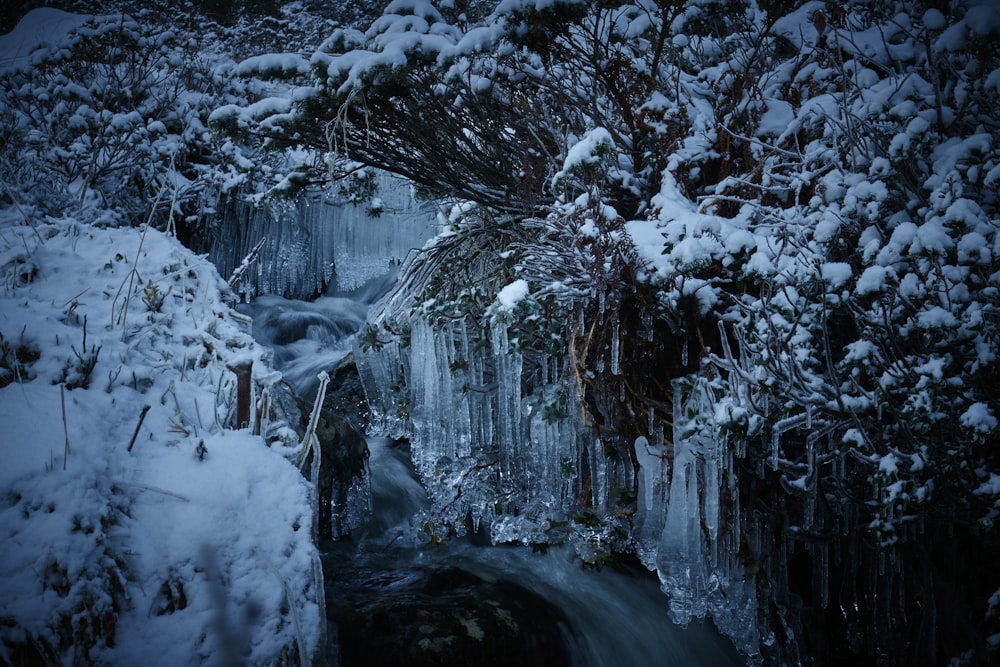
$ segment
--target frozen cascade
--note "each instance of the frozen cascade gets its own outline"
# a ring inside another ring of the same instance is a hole
[[[484,520],[494,541],[545,542],[550,525],[570,519],[582,494],[597,513],[609,512],[613,489],[625,487],[631,470],[605,457],[603,446],[580,420],[580,412],[568,409],[567,388],[560,380],[552,383],[554,361],[542,359],[527,378],[523,358],[501,317],[494,320],[485,331],[472,333],[472,324],[462,320],[429,322],[408,299],[395,292],[376,305],[369,314],[369,324],[380,338],[375,345],[356,344],[356,360],[368,396],[373,434],[410,438],[413,462],[430,493],[434,512],[447,517],[459,531],[470,518],[474,529]]]
[[[551,359],[533,360],[531,371],[501,315],[492,318],[485,331],[473,332],[472,321],[428,318],[414,301],[415,290],[401,290],[387,296],[369,311],[369,324],[377,334],[377,344],[356,347],[356,356],[373,415],[373,434],[410,437],[412,459],[432,501],[425,530],[455,532],[485,529],[493,542],[545,543],[562,539],[553,527],[575,521],[583,506],[605,520],[614,521],[616,491],[633,486],[631,464],[605,455],[605,446],[582,419],[575,385],[553,369]],[[721,439],[712,417],[717,406],[708,380],[695,376],[674,381],[675,411],[671,443],[663,440],[664,423],[653,418],[649,434],[634,441],[639,483],[631,534],[642,563],[658,573],[673,620],[682,625],[708,617],[748,655],[759,654],[755,579],[747,576],[740,557],[739,505],[731,444]],[[577,525],[576,549],[582,558],[600,551],[606,534]]]
[[[740,500],[736,491],[735,453],[741,445],[725,440],[714,420],[717,405],[711,380],[695,375],[673,381],[675,413],[671,424],[651,413],[648,434],[635,439],[635,461],[607,455],[615,444],[599,440],[563,361],[533,352],[530,359],[504,320],[507,314],[496,312],[481,331],[472,319],[435,316],[432,301],[418,302],[427,273],[417,256],[401,269],[402,285],[371,308],[368,321],[372,337],[354,348],[373,418],[371,434],[410,438],[412,459],[430,498],[421,531],[442,537],[471,530],[488,534],[492,542],[559,543],[571,529],[573,544],[581,557],[598,556],[612,534],[576,521],[592,513],[608,526],[622,517],[616,494],[629,488],[636,492],[635,514],[626,526],[642,564],[657,572],[673,620],[682,625],[708,617],[747,655],[759,654],[756,580],[747,574],[741,554]],[[627,339],[618,338],[619,355]],[[619,369],[615,353],[609,359]]]
[[[379,209],[376,214],[370,206],[348,203],[324,193],[313,192],[302,195],[294,202],[269,202],[254,204],[234,198],[226,203],[218,235],[208,243],[209,256],[224,276],[229,276],[263,239],[258,259],[235,289],[246,298],[267,292],[293,298],[310,298],[334,286],[341,291],[352,291],[368,281],[386,274],[412,250],[420,247],[437,233],[437,209],[432,203],[417,200],[408,181],[381,172],[376,178]]]

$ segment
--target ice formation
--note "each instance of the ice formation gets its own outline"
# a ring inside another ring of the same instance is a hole
[[[398,293],[384,300],[368,318],[382,338],[376,342],[360,339],[355,353],[369,400],[374,432],[391,437],[410,437],[415,466],[433,498],[433,512],[469,529],[490,529],[493,541],[548,542],[555,524],[573,518],[580,496],[587,496],[595,514],[611,513],[613,490],[626,486],[632,471],[627,464],[604,456],[602,443],[579,421],[578,414],[556,407],[567,401],[566,389],[548,359],[528,369],[502,318],[496,318],[482,338],[463,320],[432,324],[422,314],[409,312],[410,300]],[[406,331],[402,336],[384,335],[397,329]]]
[[[414,463],[433,501],[424,530],[431,535],[467,530],[487,532],[494,542],[549,543],[572,542],[583,559],[598,563],[601,555],[623,545],[623,530],[645,566],[657,572],[673,619],[681,625],[710,616],[746,655],[757,654],[759,641],[756,582],[747,572],[742,541],[763,540],[763,535],[741,535],[733,449],[710,417],[718,407],[711,381],[696,375],[674,380],[672,424],[660,416],[650,418],[648,434],[635,439],[635,462],[609,453],[613,445],[581,418],[582,398],[559,358],[521,350],[509,327],[518,300],[508,298],[516,289],[501,289],[484,332],[462,318],[433,320],[414,302],[414,295],[404,287],[377,304],[369,315],[369,338],[360,337],[355,352],[373,416],[373,433],[410,439]],[[610,377],[617,377],[624,329],[620,323],[611,322]],[[630,489],[636,493],[634,514],[619,498]],[[618,317],[608,309],[604,317]]]
[[[292,298],[310,298],[333,287],[342,291],[355,289],[370,280],[386,274],[415,248],[419,248],[437,232],[437,212],[433,204],[418,200],[408,182],[381,172],[376,178],[378,198],[369,204],[354,204],[324,193],[306,193],[293,202],[252,203],[234,199],[227,204],[218,235],[210,244],[210,257],[223,275],[229,275],[263,238],[259,259],[236,288],[246,298],[261,294],[270,293]]]

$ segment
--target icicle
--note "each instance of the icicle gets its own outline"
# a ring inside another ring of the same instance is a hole
[[[675,440],[676,440],[682,423],[683,412],[682,407],[684,399],[684,391],[683,380],[679,378],[672,381],[673,399],[673,423]]]
[[[619,386],[619,402],[624,403],[626,399],[625,385],[623,381]]]
[[[685,338],[682,348],[681,355],[681,366],[687,366],[688,362],[688,351],[689,347],[688,342]]]
[[[720,340],[724,358],[728,361],[732,362],[734,359],[730,345],[728,335],[727,335],[724,322],[720,320],[718,323],[718,327],[720,335]]]
[[[775,428],[772,433],[772,446],[771,465],[773,470],[777,470],[778,468],[780,445],[780,432]]]
[[[611,357],[611,373],[614,375],[621,375],[620,360],[620,322],[616,316],[612,326]]]
[[[704,506],[703,515],[704,523],[712,543],[716,540],[718,534],[720,481],[719,476],[717,453],[719,448],[717,442],[707,441],[702,448],[704,456],[703,465],[704,476],[703,501]]]
[[[655,422],[655,411],[653,407],[648,407],[648,432],[650,436],[654,436]]]

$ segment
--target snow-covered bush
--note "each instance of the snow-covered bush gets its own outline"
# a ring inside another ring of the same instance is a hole
[[[0,104],[6,109],[0,129],[0,162],[6,198],[23,207],[35,207],[49,215],[71,210],[103,224],[141,224],[151,215],[160,225],[194,229],[205,224],[220,194],[245,180],[231,145],[215,141],[207,126],[209,113],[220,104],[245,99],[242,84],[230,77],[223,58],[209,50],[201,37],[172,27],[168,16],[148,11],[139,13],[80,17],[70,29],[56,32],[0,68]],[[52,22],[67,15],[44,8],[26,16],[23,28],[7,40],[30,32],[35,22]]]
[[[908,641],[930,656],[956,642],[983,649],[985,630],[975,587],[994,587],[994,577],[970,556],[968,573],[943,575],[945,542],[977,546],[987,561],[996,555],[996,497],[986,490],[1000,462],[996,454],[997,263],[994,251],[1000,219],[989,175],[998,166],[996,91],[987,81],[998,64],[997,51],[982,40],[999,26],[1000,17],[976,5],[957,7],[951,18],[901,2],[881,12],[859,6],[827,17],[821,3],[808,3],[757,32],[755,60],[700,70],[699,77],[730,97],[716,109],[714,134],[691,137],[700,153],[675,155],[674,174],[681,188],[664,193],[660,216],[668,243],[660,272],[701,286],[702,315],[711,326],[720,321],[726,339],[703,349],[726,382],[716,390],[716,414],[732,446],[743,449],[741,487],[754,489],[772,535],[749,546],[746,559],[776,561],[769,572],[816,611],[839,602],[851,651],[898,653]],[[942,624],[939,637],[917,636],[878,617],[900,618],[927,604],[925,582],[937,575],[964,591],[949,612],[961,614],[963,628]],[[686,199],[681,193],[699,196],[696,215],[676,216],[674,203]],[[698,184],[707,165],[728,164],[714,183]],[[669,309],[685,292],[667,288],[662,295]],[[811,580],[797,584],[795,566],[811,570]],[[885,609],[870,606],[877,596],[894,599]],[[801,626],[785,630],[808,639],[810,630]],[[772,616],[768,623],[784,627],[786,621]]]

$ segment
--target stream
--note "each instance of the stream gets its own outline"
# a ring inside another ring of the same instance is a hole
[[[412,467],[408,444],[368,436],[372,513],[367,522],[345,539],[320,543],[326,589],[328,628],[327,665],[477,665],[570,665],[584,667],[643,665],[740,665],[746,662],[710,622],[694,622],[684,629],[670,622],[666,598],[655,575],[626,557],[601,569],[585,568],[569,547],[553,546],[543,553],[515,545],[490,545],[488,540],[474,536],[432,544],[419,539],[419,515],[430,505]],[[329,295],[309,302],[262,295],[241,308],[254,319],[254,337],[274,350],[275,365],[306,401],[315,395],[317,373],[334,367],[350,354],[353,336],[363,323],[367,308],[392,285],[390,276],[347,294]]]

